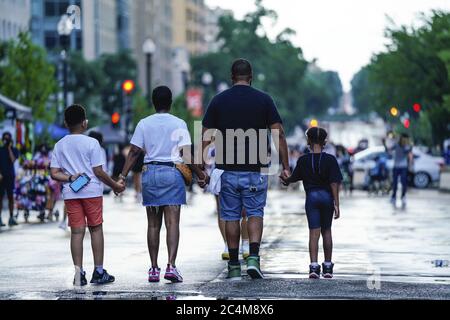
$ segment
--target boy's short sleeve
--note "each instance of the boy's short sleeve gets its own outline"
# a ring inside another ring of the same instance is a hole
[[[51,162],[50,167],[53,168],[60,169],[61,167],[61,165],[58,159],[58,155],[57,157],[58,152],[57,145],[55,145],[53,152],[51,154]]]
[[[136,128],[132,138],[130,142],[133,145],[140,148],[140,149],[144,149],[144,130],[141,122],[139,122]]]
[[[90,157],[91,163],[91,167],[94,168],[101,166],[103,167],[105,164],[105,160],[103,156],[104,153],[100,145],[97,140],[93,139],[94,141],[92,142],[91,151],[91,159]]]
[[[336,158],[333,156],[331,156],[331,160],[330,173],[329,178],[330,176],[330,183],[341,183],[343,179],[343,177],[338,163]]]

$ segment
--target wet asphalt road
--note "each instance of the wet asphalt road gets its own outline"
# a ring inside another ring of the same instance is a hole
[[[216,222],[214,198],[197,190],[196,194],[190,196],[189,205],[182,209],[181,240],[177,264],[186,280],[181,284],[170,284],[163,280],[158,284],[147,284],[146,277],[149,261],[146,244],[146,212],[134,199],[131,192],[120,202],[112,196],[105,197],[105,268],[118,279],[114,284],[101,287],[89,286],[79,289],[72,287],[73,270],[69,249],[69,233],[57,228],[57,223],[19,225],[15,229],[2,228],[0,232],[0,299],[215,299],[254,298],[325,299],[450,299],[450,267],[445,267],[450,257],[450,195],[433,190],[410,192],[407,209],[393,208],[385,197],[368,197],[366,193],[358,192],[351,196],[342,196],[341,218],[334,223],[334,245],[335,279],[307,280],[308,262],[308,233],[304,208],[304,193],[297,191],[272,190],[269,194],[262,248],[262,268],[266,275],[266,280],[252,281],[245,276],[242,282],[228,282],[225,278],[226,264],[219,259],[223,246]],[[84,268],[90,273],[93,267],[89,236],[85,239]],[[164,266],[167,259],[165,242],[161,240],[160,265]],[[434,260],[443,260],[444,267],[436,267]],[[8,215],[3,211],[3,221]],[[33,214],[31,221],[37,220]]]

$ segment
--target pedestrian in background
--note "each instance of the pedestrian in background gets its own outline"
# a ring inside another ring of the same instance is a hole
[[[408,134],[402,133],[399,140],[390,147],[384,144],[387,151],[392,154],[394,158],[393,175],[392,188],[393,192],[390,202],[395,206],[396,202],[398,185],[399,177],[401,182],[402,190],[401,194],[402,208],[406,207],[406,198],[408,178],[408,172],[411,168],[412,171],[413,162],[413,158],[412,147]]]
[[[1,215],[3,207],[3,199],[5,194],[7,195],[9,208],[9,219],[8,224],[10,227],[18,225],[13,215],[14,213],[14,199],[15,177],[15,171],[14,162],[18,159],[19,155],[19,151],[13,145],[12,136],[10,132],[4,132],[2,136],[2,141],[3,145],[0,148],[0,226],[2,227],[6,225],[2,222]]]
[[[326,278],[333,278],[333,272],[332,254],[333,246],[332,234],[331,230],[333,218],[337,220],[340,216],[339,191],[342,175],[337,161],[334,156],[324,152],[327,137],[327,133],[324,128],[314,127],[307,130],[306,134],[310,151],[310,153],[300,157],[294,170],[290,177],[282,177],[283,182],[287,185],[297,181],[303,181],[304,188],[306,192],[306,197],[305,208],[310,231],[309,236],[309,250],[311,262],[309,268],[309,278],[320,279],[321,267],[318,263],[318,245],[321,234],[323,239],[324,261],[322,264],[322,275]]]
[[[71,230],[71,251],[75,270],[74,285],[83,286],[87,284],[86,276],[83,266],[83,242],[86,226],[89,228],[95,267],[90,282],[94,284],[105,284],[115,281],[115,277],[111,275],[103,268],[104,252],[103,219],[103,183],[112,188],[115,193],[122,192],[125,187],[111,179],[104,170],[105,162],[104,153],[98,141],[83,134],[87,130],[88,124],[84,107],[77,105],[71,105],[66,109],[64,114],[65,124],[71,133],[56,143],[52,154],[51,167],[51,174],[52,178],[63,183],[63,196]],[[75,189],[71,184],[83,175],[86,183]]]

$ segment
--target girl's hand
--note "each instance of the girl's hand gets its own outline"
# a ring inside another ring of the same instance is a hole
[[[339,205],[336,205],[335,203],[334,208],[334,219],[339,219],[340,217],[340,210]]]

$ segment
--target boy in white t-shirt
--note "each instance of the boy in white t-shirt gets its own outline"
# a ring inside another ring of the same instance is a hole
[[[84,107],[77,105],[72,105],[65,110],[65,124],[71,133],[60,140],[55,146],[52,154],[51,167],[51,175],[53,179],[63,183],[63,196],[71,230],[71,252],[76,272],[73,285],[87,285],[87,280],[82,266],[83,256],[83,242],[86,224],[89,228],[94,258],[95,268],[90,282],[96,284],[104,284],[112,282],[116,279],[103,268],[104,243],[102,226],[103,222],[103,183],[111,187],[115,193],[121,193],[126,187],[114,181],[104,171],[105,160],[100,145],[96,139],[83,135],[87,128],[88,123]],[[70,188],[70,183],[74,181],[82,174],[87,175],[90,179],[89,183],[77,193]]]

